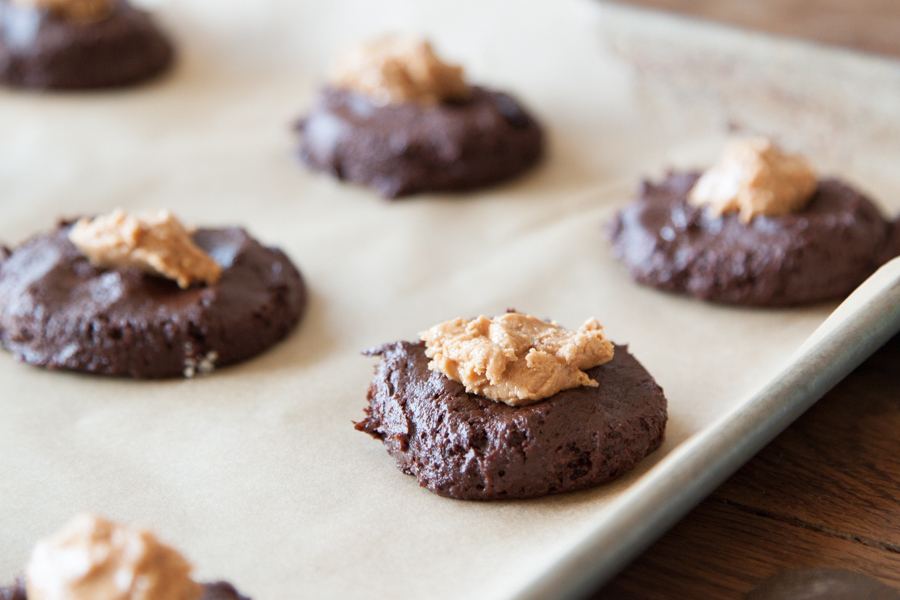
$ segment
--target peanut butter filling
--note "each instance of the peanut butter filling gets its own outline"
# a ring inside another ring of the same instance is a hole
[[[111,0],[9,0],[15,5],[40,9],[45,9],[69,20],[87,22],[99,20],[111,13],[112,4]]]
[[[589,319],[578,331],[569,331],[531,316],[514,313],[508,313],[492,320],[482,316],[472,320],[459,318],[441,323],[420,334],[426,345],[426,354],[431,360],[429,367],[464,385],[467,392],[480,395],[513,406],[528,405],[549,397],[563,390],[579,386],[598,386],[584,371],[613,359],[614,348],[595,319]]]
[[[189,577],[191,566],[177,551],[161,543],[148,531],[127,528],[90,514],[78,516],[56,534],[40,541],[36,544],[26,570],[26,587],[29,600],[198,600],[202,588]]]
[[[434,53],[429,43],[424,39],[404,37],[390,37],[351,47],[338,56],[329,81],[334,87],[354,91],[366,96],[375,104],[381,106],[406,102],[417,102],[424,105],[435,105],[451,100],[461,100],[469,97],[469,87],[464,81],[462,68],[442,62]]]
[[[770,140],[763,138],[736,140],[725,151],[716,165],[704,173],[689,193],[688,199],[691,204],[707,207],[713,215],[720,216],[727,212],[737,211],[742,222],[749,223],[756,215],[779,216],[798,212],[809,202],[816,188],[816,176],[812,169],[801,157],[782,153]]]
[[[90,219],[83,218],[76,223],[69,232],[69,240],[98,268],[123,267],[135,268],[176,281],[181,288],[186,288],[196,282],[214,284],[219,278],[223,269],[213,259],[194,244],[188,231],[166,210],[149,211],[130,215],[118,209],[109,214]]]

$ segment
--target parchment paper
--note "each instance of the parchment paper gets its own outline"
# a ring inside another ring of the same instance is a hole
[[[167,206],[189,223],[243,225],[262,242],[282,247],[302,270],[312,294],[302,326],[289,339],[256,360],[189,381],[138,382],[42,371],[0,356],[0,582],[21,572],[33,543],[84,509],[151,527],[195,562],[198,579],[226,578],[256,600],[287,598],[503,598],[564,555],[611,502],[666,454],[762,389],[835,305],[789,310],[747,310],[705,304],[637,287],[611,259],[601,228],[642,176],[660,177],[666,167],[704,166],[712,162],[731,129],[775,135],[792,149],[803,151],[825,172],[840,174],[878,198],[886,213],[900,210],[897,127],[900,68],[892,63],[601,4],[571,0],[421,1],[165,0],[151,4],[179,43],[182,58],[174,74],[149,86],[127,91],[81,94],[0,93],[0,240],[10,245],[53,225],[57,216]],[[398,472],[380,444],[353,430],[351,421],[360,419],[374,362],[358,352],[386,341],[415,338],[418,331],[449,317],[501,313],[509,306],[574,327],[595,315],[615,342],[626,343],[665,389],[671,407],[666,443],[634,472],[603,488],[533,501],[470,503],[439,498]],[[464,64],[471,80],[513,92],[538,115],[549,133],[548,158],[535,172],[513,183],[466,196],[440,195],[387,203],[368,191],[307,172],[293,159],[290,123],[309,106],[331,56],[341,45],[388,31],[426,32],[443,56]]]

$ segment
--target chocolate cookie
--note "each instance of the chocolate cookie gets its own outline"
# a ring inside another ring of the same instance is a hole
[[[286,336],[298,322],[306,302],[306,292],[300,273],[280,250],[261,246],[241,229],[199,229],[192,240],[224,268],[221,278],[213,285],[180,289],[175,282],[131,269],[95,269],[67,238],[71,223],[62,223],[56,230],[29,238],[0,263],[0,343],[20,360],[42,367],[139,378],[187,377],[254,357]]]
[[[78,89],[107,88],[131,85],[147,80],[166,70],[173,61],[172,45],[156,26],[146,12],[136,9],[123,0],[114,3],[109,14],[96,21],[80,22],[67,19],[48,10],[16,5],[6,0],[0,0],[0,83],[12,86],[41,89]]]
[[[543,144],[542,131],[534,119],[509,95],[473,86],[469,99],[426,107],[413,101],[378,107],[361,95],[329,87],[323,90],[313,111],[298,123],[301,159],[314,169],[329,172],[341,179],[371,186],[388,199],[428,191],[457,191],[486,186],[515,176],[535,164],[541,156]]]
[[[216,583],[201,584],[201,595],[198,600],[252,600],[242,595],[230,584],[226,582],[214,582]],[[26,588],[23,580],[19,578],[13,586],[0,587],[0,600],[28,600]]]
[[[201,584],[202,590],[201,597],[197,600],[252,600],[242,595],[229,583],[220,581],[215,583]]]
[[[622,209],[612,222],[609,231],[614,253],[637,282],[663,290],[687,294],[707,301],[754,306],[791,306],[841,298],[852,291],[894,254],[893,225],[885,220],[871,201],[853,189],[834,179],[820,180],[811,201],[799,213],[774,217],[758,215],[748,224],[742,223],[734,211],[715,218],[687,202],[687,194],[699,177],[697,173],[670,174],[659,184],[644,182],[636,201]]]
[[[13,585],[9,586],[0,586],[0,600],[27,600],[27,595],[24,580],[19,577]]]
[[[667,417],[667,402],[660,387],[624,346],[617,346],[613,360],[586,371],[600,386],[567,389],[539,403],[516,408],[465,392],[464,386],[429,368],[424,343],[398,342],[368,351],[367,355],[382,356],[369,392],[365,419],[355,427],[382,441],[402,472],[416,477],[420,485],[440,495],[458,499],[491,500],[532,497],[587,488],[610,480],[629,470],[661,444]]]

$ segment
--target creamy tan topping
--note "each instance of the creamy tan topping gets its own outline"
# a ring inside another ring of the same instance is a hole
[[[434,105],[450,100],[460,100],[469,97],[469,87],[464,81],[462,67],[445,64],[435,55],[429,43],[425,39],[402,37],[389,37],[380,40],[351,47],[338,56],[330,79],[331,84],[338,88],[351,90],[367,96],[374,104],[381,106],[412,101],[427,105]]]
[[[200,597],[201,587],[189,578],[191,566],[177,551],[161,543],[148,531],[127,528],[90,514],[81,514],[55,534],[36,543],[26,570],[26,587],[29,600],[195,600]]]
[[[67,19],[75,21],[91,21],[98,20],[109,14],[112,4],[111,0],[11,0],[12,4],[40,9],[46,9]]]
[[[762,138],[736,140],[725,151],[716,165],[704,173],[689,193],[689,203],[700,206],[707,206],[714,215],[719,216],[727,212],[738,211],[741,221],[748,224],[756,215],[777,216],[793,213],[802,209],[811,198],[816,187],[816,175],[802,157],[782,153],[770,140]]]
[[[595,319],[590,319],[577,331],[569,331],[531,316],[514,313],[508,313],[492,320],[482,316],[472,320],[459,318],[441,323],[420,334],[426,345],[426,354],[431,360],[428,368],[440,371],[450,378],[463,384],[469,392],[514,406],[528,405],[549,397],[563,390],[579,386],[598,386],[583,370],[605,363],[612,359],[614,350],[611,342],[604,336],[602,328]]]
[[[129,214],[118,209],[109,214],[90,219],[82,218],[70,229],[69,240],[98,268],[121,267],[132,267],[176,281],[181,288],[188,288],[193,282],[215,283],[221,275],[221,266],[194,244],[188,231],[166,210],[160,210]]]

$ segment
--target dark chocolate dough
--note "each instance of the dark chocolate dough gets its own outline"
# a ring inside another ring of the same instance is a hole
[[[0,600],[27,600],[27,596],[24,579],[18,577],[16,581],[13,585],[7,586],[0,586]]]
[[[201,584],[201,594],[198,600],[252,600],[242,595],[230,584],[226,582],[214,582],[216,583]],[[24,582],[20,577],[13,586],[0,587],[0,600],[28,600],[27,594]]]
[[[420,485],[440,495],[458,499],[491,500],[533,497],[587,488],[610,480],[629,470],[661,444],[667,419],[667,403],[661,388],[629,352],[626,346],[616,346],[613,360],[586,371],[600,386],[567,389],[541,402],[523,407],[514,407],[466,392],[464,386],[429,368],[424,345],[401,341],[371,350],[367,354],[382,357],[369,391],[365,418],[355,428],[381,440],[401,471],[416,477]]]
[[[199,600],[252,600],[242,595],[229,583],[221,581],[219,582],[202,584],[202,592]]]
[[[900,255],[900,218],[891,223],[890,224],[888,232],[888,240],[883,249],[882,253],[877,262],[883,264]]]
[[[687,294],[707,301],[754,306],[791,306],[841,298],[851,292],[897,251],[895,226],[885,220],[871,201],[853,189],[834,179],[820,180],[810,203],[800,213],[778,217],[757,216],[748,224],[741,223],[736,212],[712,218],[702,209],[688,204],[686,198],[699,173],[669,174],[659,185],[644,181],[637,200],[622,209],[610,225],[609,232],[614,253],[637,282],[663,290]]]
[[[175,282],[131,269],[95,269],[67,238],[70,224],[63,223],[55,230],[32,237],[16,248],[0,266],[0,343],[18,359],[42,367],[139,378],[182,377],[242,361],[260,353],[286,336],[298,322],[306,301],[305,285],[298,271],[280,250],[263,247],[239,228],[197,230],[192,239],[224,268],[217,284],[180,289]]]
[[[6,0],[0,0],[0,84],[25,88],[65,90],[120,87],[134,84],[150,79],[166,70],[172,64],[174,53],[171,45],[146,12],[134,8],[123,0],[115,3],[110,14],[99,20],[85,23],[70,21],[48,10],[15,5]]]
[[[541,156],[543,144],[542,131],[534,119],[509,95],[473,86],[471,97],[463,102],[449,102],[433,107],[424,107],[414,102],[378,107],[361,95],[332,88],[323,89],[314,110],[296,125],[300,136],[299,156],[313,169],[329,172],[341,179],[371,186],[388,199],[428,191],[457,191],[486,186],[518,175],[536,163]]]

